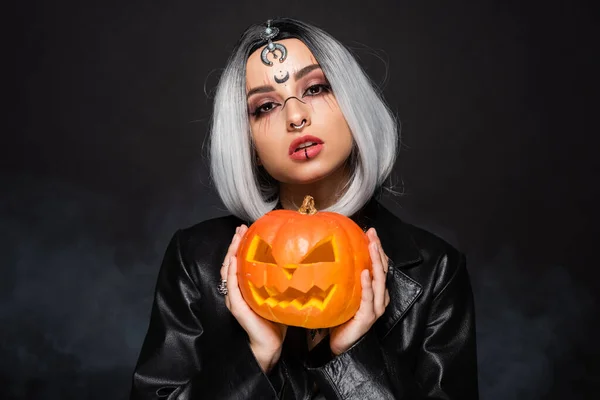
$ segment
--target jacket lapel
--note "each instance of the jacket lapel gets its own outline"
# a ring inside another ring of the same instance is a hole
[[[391,266],[387,275],[386,283],[390,296],[390,301],[384,313],[376,323],[375,328],[380,338],[384,339],[406,313],[415,302],[421,293],[422,289],[421,285],[412,279],[400,270]]]
[[[413,239],[405,224],[373,199],[353,218],[365,231],[371,227],[375,227],[382,243],[383,248],[389,258],[389,262],[386,283],[390,296],[390,302],[385,312],[378,320],[375,327],[380,338],[384,339],[415,302],[422,292],[422,286],[401,270],[420,264],[423,260],[420,251]]]

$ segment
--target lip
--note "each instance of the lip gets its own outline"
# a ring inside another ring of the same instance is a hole
[[[320,139],[314,136],[310,135],[305,135],[294,140],[290,145],[289,150],[289,154],[290,156],[294,153],[295,149],[303,143],[308,142],[313,142],[319,144],[317,145],[322,145],[324,142]]]

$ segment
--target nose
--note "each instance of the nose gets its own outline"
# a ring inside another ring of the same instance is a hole
[[[286,110],[287,128],[288,132],[294,132],[299,131],[306,127],[310,125],[311,121],[310,116],[310,112],[308,108],[308,105],[296,97],[292,97],[287,100],[286,105]]]

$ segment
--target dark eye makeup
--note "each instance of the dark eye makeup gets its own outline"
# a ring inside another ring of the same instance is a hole
[[[318,83],[310,86],[306,89],[302,95],[302,98],[307,97],[312,97],[321,95],[326,94],[331,92],[331,86],[326,83]],[[259,105],[249,112],[254,118],[259,118],[266,114],[270,112],[278,106],[281,106],[281,104],[276,102],[271,101],[267,101]]]
[[[320,84],[316,84],[309,86],[305,92],[304,91],[303,97],[308,96],[315,96],[331,92],[331,86],[328,84],[322,83]]]
[[[273,110],[276,106],[280,105],[279,103],[271,102],[266,102],[256,107],[250,114],[255,117],[259,117]]]

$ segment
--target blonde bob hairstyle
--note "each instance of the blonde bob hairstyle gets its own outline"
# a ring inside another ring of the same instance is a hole
[[[291,38],[299,39],[309,48],[324,72],[353,136],[354,145],[350,159],[351,175],[343,193],[335,204],[327,210],[351,216],[365,205],[390,174],[395,161],[398,142],[398,127],[395,119],[372,83],[349,50],[332,36],[317,27],[295,20],[286,18],[271,20],[271,26],[280,29],[275,41]],[[250,26],[243,34],[236,46],[219,81],[216,91],[210,137],[210,158],[211,174],[219,195],[230,212],[246,221],[254,221],[275,207],[279,200],[279,184],[257,165],[250,129],[246,93],[246,63],[249,55],[266,44],[259,36],[266,28],[266,24]]]

